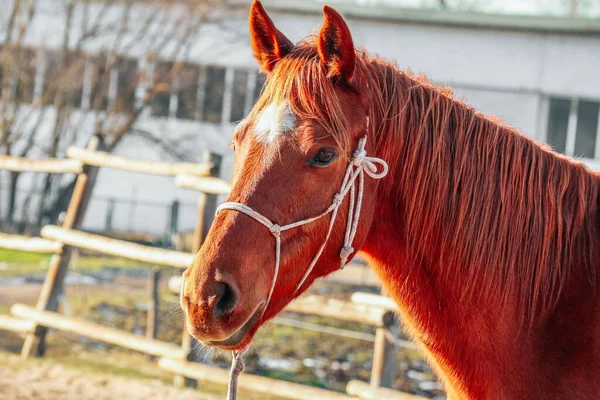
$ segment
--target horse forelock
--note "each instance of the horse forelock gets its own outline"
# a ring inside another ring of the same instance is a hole
[[[336,84],[327,77],[327,72],[314,45],[315,37],[310,37],[300,43],[283,59],[279,61],[276,67],[269,75],[261,96],[249,117],[253,120],[259,120],[261,112],[271,104],[286,104],[297,118],[301,120],[316,120],[336,142],[345,153],[351,150],[352,127],[347,112],[339,98],[339,94],[336,91]]]

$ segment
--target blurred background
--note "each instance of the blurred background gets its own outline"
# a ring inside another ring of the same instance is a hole
[[[266,77],[259,72],[250,47],[247,24],[249,0],[2,0],[0,18],[0,155],[32,159],[65,157],[68,146],[85,147],[95,133],[104,136],[106,153],[146,161],[203,162],[208,151],[219,158],[219,177],[230,180],[233,159],[229,148],[235,124],[245,116],[259,96]],[[600,0],[330,0],[347,19],[356,45],[398,63],[401,68],[426,75],[436,84],[453,87],[455,95],[482,112],[496,116],[531,137],[551,144],[556,151],[582,159],[591,169],[600,170]],[[117,169],[100,168],[80,229],[161,247],[190,251],[198,212],[198,193],[178,187],[171,176],[158,176]],[[334,322],[335,328],[363,333],[362,338],[334,336],[318,331],[329,322],[320,317],[295,315],[266,328],[257,339],[255,360],[249,363],[251,372],[342,391],[349,379],[370,380],[376,329],[347,322]],[[135,263],[78,251],[71,261],[73,275],[66,276],[67,291],[60,301],[62,312],[135,332],[145,332],[148,270]],[[38,236],[43,225],[60,223],[75,188],[77,174],[53,174],[0,170],[0,232]],[[35,304],[51,256],[0,250],[0,312],[7,312],[13,302]],[[280,30],[295,42],[320,28],[323,1],[266,0],[262,2]],[[394,380],[389,386],[426,397],[443,397],[443,391],[416,348],[398,346]],[[379,293],[378,280],[359,262],[354,267],[316,285],[310,293],[346,299],[355,291]],[[93,351],[114,352],[113,347],[80,341],[75,356],[71,339],[53,335],[50,356],[61,358],[64,365],[92,365]],[[178,273],[163,269],[159,339],[181,342],[181,315],[176,312],[177,298],[165,288],[167,278]],[[0,331],[0,351],[20,351],[21,337]],[[125,375],[145,375],[129,365],[147,361],[131,353],[120,365]],[[201,356],[204,363],[226,367],[226,355]],[[315,329],[302,331],[298,323]]]

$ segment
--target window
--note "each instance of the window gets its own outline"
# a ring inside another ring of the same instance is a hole
[[[600,158],[600,154],[595,154],[598,138],[598,123],[600,111],[600,103],[589,101],[579,101],[577,115],[577,121],[575,143],[575,151],[574,155],[592,159],[596,157]]]
[[[257,101],[261,94],[264,86],[266,82],[266,74],[262,73],[258,73],[254,93],[254,103]]]
[[[205,101],[203,111],[203,120],[207,122],[220,123],[221,121],[223,109],[223,101],[225,85],[225,76],[226,72],[225,68],[219,67],[207,67],[206,72],[206,80],[205,93],[204,97]]]
[[[109,95],[111,71],[110,66],[107,66],[107,59],[105,54],[103,54],[89,58],[93,68],[91,90],[91,106],[93,110],[106,111],[109,104]]]
[[[179,70],[176,77],[176,89],[177,101],[176,118],[187,119],[195,119],[196,117],[198,92],[199,72],[199,67],[188,64],[183,64]]]
[[[599,124],[600,112],[600,102],[580,99],[574,99],[550,98],[547,131],[547,142],[557,151],[568,155],[593,159],[594,158],[600,158],[600,146],[598,137],[600,132]]]
[[[44,68],[43,73],[43,81],[41,97],[41,101],[42,105],[50,105],[54,104],[58,82],[59,75],[60,53],[57,51],[46,50],[44,53],[44,60],[43,64]]]
[[[37,66],[37,52],[33,49],[25,48],[21,48],[14,51],[14,57],[12,57],[12,65],[17,68],[17,80],[14,89],[15,101],[19,103],[31,103],[33,100],[33,95]]]
[[[5,73],[4,73],[6,61],[5,63],[5,52],[4,48],[0,46],[0,99],[2,98],[4,90],[4,86],[5,82],[4,77]]]
[[[71,106],[75,108],[80,108],[82,105],[83,93],[86,65],[86,56],[79,52],[70,52],[67,57],[67,67],[65,73],[67,79],[64,90],[66,91]]]
[[[173,62],[158,61],[154,67],[154,76],[153,83],[154,97],[151,104],[151,115],[155,117],[168,117],[169,115],[170,100],[171,94],[171,73],[173,69]]]
[[[43,81],[42,85],[41,100],[42,105],[50,105],[54,104],[56,94],[57,90],[61,90],[65,97],[66,103],[72,107],[77,108],[81,107],[84,76],[86,61],[84,54],[72,52],[67,53],[64,68],[60,70],[61,53],[56,51],[44,51],[44,58]]]
[[[547,141],[557,152],[566,153],[566,140],[568,124],[571,106],[571,100],[555,99],[551,99],[550,101],[548,121]]]
[[[133,113],[135,104],[135,94],[138,83],[138,63],[136,59],[134,59],[119,57],[115,65],[118,71],[118,80],[116,97],[115,102],[115,109],[117,112],[129,114]]]
[[[249,74],[247,70],[241,70],[235,69],[234,73],[232,89],[232,100],[231,107],[230,122],[235,122],[239,121],[244,118],[245,112],[246,97],[248,84],[248,76]]]

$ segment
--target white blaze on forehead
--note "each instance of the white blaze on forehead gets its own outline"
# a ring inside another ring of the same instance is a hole
[[[290,131],[294,129],[296,119],[289,107],[287,103],[284,103],[277,105],[273,103],[269,104],[262,112],[254,128],[256,139],[264,144],[272,143],[282,134]]]

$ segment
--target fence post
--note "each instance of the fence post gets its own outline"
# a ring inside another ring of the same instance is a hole
[[[159,287],[161,276],[161,271],[159,266],[154,266],[150,272],[148,277],[149,297],[146,330],[146,339],[156,339],[158,332],[158,325],[159,303],[160,299],[159,294]],[[150,355],[148,359],[155,360],[154,356]]]
[[[397,358],[397,352],[396,345],[393,341],[397,335],[399,326],[396,318],[388,318],[384,317],[382,326],[377,328],[374,348],[373,363],[370,384],[372,388],[382,387],[393,388],[395,379]],[[381,295],[386,295],[385,289],[381,288]]]
[[[396,362],[396,348],[393,342],[389,340],[389,337],[392,333],[389,327],[380,327],[376,329],[376,334],[373,359],[373,365],[370,383],[372,388],[382,387],[393,388],[395,378]]]
[[[177,200],[175,200],[171,203],[169,216],[168,221],[168,225],[165,234],[165,241],[167,246],[171,246],[174,235],[178,233],[178,226],[179,214],[180,202]]]
[[[209,230],[217,208],[217,195],[202,193],[199,194],[197,224],[194,233],[193,248],[192,250],[194,254],[198,252]],[[189,335],[187,328],[184,323],[182,338],[182,347],[186,355],[187,361],[199,361],[193,350],[195,346],[195,339]],[[220,172],[222,156],[214,153],[204,152],[203,157],[203,162],[212,163],[211,176],[216,177],[220,177]],[[196,387],[198,381],[179,375],[174,378],[174,384],[178,387]]]
[[[63,285],[69,263],[72,248],[63,244],[61,253],[54,255],[51,259],[48,271],[43,284],[37,304],[37,309],[41,311],[57,311],[59,303],[59,299],[63,292]],[[92,192],[98,171],[97,167],[84,166],[83,170],[78,176],[62,227],[72,229],[80,226],[91,198]],[[37,325],[34,333],[27,335],[21,352],[21,357],[26,358],[32,355],[43,356],[45,351],[47,328]],[[87,149],[103,151],[105,147],[103,137],[96,133],[88,143]]]
[[[106,217],[105,218],[105,232],[110,232],[114,229],[112,229],[113,218],[115,206],[115,198],[109,198],[108,200]]]

